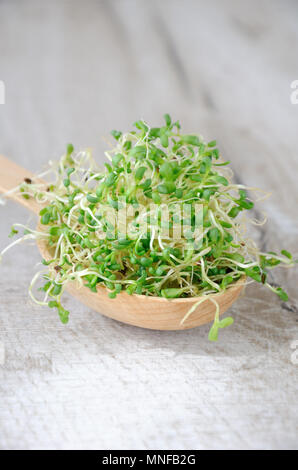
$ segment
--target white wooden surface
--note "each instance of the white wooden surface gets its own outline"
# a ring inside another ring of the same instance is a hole
[[[260,207],[270,215],[270,224],[254,233],[262,247],[273,250],[283,246],[297,253],[298,106],[290,103],[290,83],[298,77],[297,2],[288,0],[229,1],[156,0],[14,1],[2,0],[0,4],[0,78],[6,84],[6,104],[0,106],[0,151],[31,170],[38,170],[51,158],[58,157],[67,142],[72,141],[76,147],[93,146],[100,160],[106,144],[102,139],[113,128],[127,129],[134,120],[143,117],[153,123],[159,123],[163,113],[168,112],[181,120],[186,131],[197,131],[209,138],[217,138],[226,157],[232,160],[238,180],[273,191],[273,197]],[[6,255],[0,268],[0,341],[5,344],[6,356],[4,365],[0,367],[0,447],[4,449],[137,449],[298,448],[297,366],[291,362],[291,343],[298,339],[297,271],[275,271],[273,277],[287,288],[291,299],[286,306],[258,285],[249,286],[245,296],[230,310],[236,320],[234,326],[221,332],[219,344],[210,344],[207,339],[208,327],[179,332],[153,332],[127,326],[102,317],[69,298],[65,302],[72,313],[69,326],[61,326],[54,312],[31,305],[26,289],[40,259],[36,247],[23,246]],[[28,214],[10,201],[1,211],[0,247],[5,247],[11,223],[28,220]]]

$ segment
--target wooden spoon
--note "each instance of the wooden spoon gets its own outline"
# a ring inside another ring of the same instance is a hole
[[[230,307],[240,294],[245,282],[244,277],[224,292],[211,295],[207,300],[197,307],[193,313],[181,325],[181,321],[193,305],[200,300],[200,297],[171,299],[171,300],[159,297],[153,297],[141,295],[130,295],[122,291],[115,299],[109,299],[107,289],[103,287],[97,287],[97,293],[93,293],[86,287],[78,287],[75,282],[70,282],[67,287],[67,291],[84,304],[106,316],[125,323],[144,328],[160,330],[180,330],[192,328],[213,321],[215,312],[215,304],[208,299],[211,297],[217,301],[221,315]],[[6,158],[0,155],[0,192],[4,193],[12,189],[28,178],[36,181],[34,175]],[[8,196],[32,211],[38,215],[41,206],[33,199],[25,199],[20,195],[12,193]],[[40,252],[44,259],[48,260],[52,258],[45,240],[38,240],[37,244]],[[39,224],[38,229],[43,230]]]

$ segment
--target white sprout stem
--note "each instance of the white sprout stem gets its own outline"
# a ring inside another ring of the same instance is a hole
[[[34,234],[27,234],[22,237],[16,240],[10,244],[5,248],[1,251],[0,256],[1,257],[9,250],[14,246],[23,242],[30,239],[34,239],[36,238]]]

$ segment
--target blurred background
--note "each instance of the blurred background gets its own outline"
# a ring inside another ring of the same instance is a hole
[[[6,85],[6,103],[0,106],[0,152],[33,171],[39,171],[51,159],[58,158],[69,141],[77,148],[92,147],[97,159],[102,161],[110,129],[129,130],[136,119],[143,118],[154,126],[161,124],[164,112],[180,120],[185,133],[197,132],[209,139],[217,139],[224,158],[231,160],[237,181],[273,192],[273,197],[261,206],[271,218],[266,230],[258,230],[255,235],[266,249],[285,248],[297,253],[298,106],[291,103],[291,83],[298,78],[298,2],[294,0],[182,0],[53,0],[46,2],[35,0],[0,0],[0,78]],[[39,257],[37,251],[20,248],[16,274],[16,259],[10,254],[1,267],[1,291],[5,300],[1,305],[0,338],[6,345],[6,363],[2,371],[0,413],[1,417],[0,444],[3,448],[259,448],[293,447],[297,446],[297,369],[291,362],[290,342],[297,338],[297,274],[276,274],[276,282],[283,282],[292,297],[286,308],[256,285],[247,291],[254,300],[240,300],[235,311],[239,318],[232,331],[224,331],[218,347],[207,343],[206,334],[208,327],[183,333],[154,333],[120,325],[68,300],[68,306],[74,313],[69,328],[61,327],[52,315],[28,304],[26,290]],[[1,246],[5,246],[12,222],[28,220],[25,210],[9,202],[1,211]]]

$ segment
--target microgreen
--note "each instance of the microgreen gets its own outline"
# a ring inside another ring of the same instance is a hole
[[[219,330],[233,324],[233,319],[229,317],[220,320],[218,303],[210,295],[226,291],[240,279],[246,277],[268,287],[284,302],[289,298],[282,288],[270,285],[267,280],[268,271],[278,265],[291,266],[296,262],[289,251],[283,249],[280,255],[272,252],[260,253],[254,244],[245,237],[244,222],[241,218],[242,213],[253,209],[254,204],[245,188],[231,182],[231,171],[225,168],[229,163],[222,159],[215,140],[205,143],[201,136],[182,133],[180,124],[165,113],[162,127],[151,127],[143,120],[135,121],[135,130],[125,133],[115,130],[111,132],[115,140],[115,147],[105,153],[109,160],[102,169],[95,162],[89,149],[76,153],[72,144],[67,145],[66,152],[58,162],[50,164],[55,178],[43,189],[32,180],[20,183],[19,192],[26,198],[32,197],[41,202],[40,221],[44,230],[40,232],[25,229],[23,237],[13,242],[11,246],[26,238],[46,238],[52,253],[52,259],[42,261],[47,273],[42,272],[44,300],[38,301],[32,293],[39,274],[33,277],[29,294],[39,303],[56,309],[62,322],[67,323],[69,314],[60,303],[65,286],[72,280],[85,285],[94,293],[98,286],[105,286],[111,300],[124,291],[130,295],[137,294],[162,297],[169,299],[192,297],[198,300],[184,317],[183,322],[193,313],[198,305],[210,299],[215,306],[215,318],[208,337],[213,341],[217,339]],[[116,223],[124,206],[130,212],[125,228]],[[178,237],[174,237],[174,229],[182,223],[183,229]],[[16,235],[19,231],[13,226],[10,236]]]

